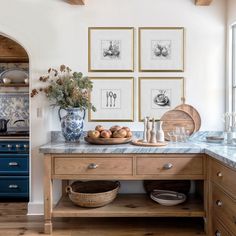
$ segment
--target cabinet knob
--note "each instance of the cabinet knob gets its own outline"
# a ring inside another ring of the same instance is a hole
[[[164,163],[163,169],[168,170],[172,168],[173,166],[173,164],[171,163],[166,163],[165,165]]]
[[[16,162],[9,162],[8,165],[11,166],[17,166],[20,165]]]
[[[88,165],[89,170],[90,169],[94,169],[98,168],[98,165],[94,163],[92,163]]]
[[[219,232],[218,229],[215,233],[215,236],[221,236],[220,230]]]
[[[18,144],[16,144],[16,148],[20,148],[20,145]]]
[[[30,148],[28,147],[30,146],[25,144],[24,147],[26,149]]]
[[[222,176],[223,178],[223,175],[220,171],[219,173],[218,171],[217,176],[221,178]]]
[[[8,144],[7,146],[8,148],[12,148],[12,145]]]
[[[18,185],[14,184],[12,184],[7,187],[10,189],[17,189],[18,187]]]
[[[217,206],[220,207],[223,205],[223,202],[219,200],[217,200],[216,203]]]

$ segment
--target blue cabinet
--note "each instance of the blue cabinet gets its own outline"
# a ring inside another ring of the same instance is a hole
[[[29,155],[27,154],[11,154],[5,153],[7,154],[1,154],[0,159],[0,199],[9,200],[15,200],[13,201],[21,200],[28,201],[29,197]]]

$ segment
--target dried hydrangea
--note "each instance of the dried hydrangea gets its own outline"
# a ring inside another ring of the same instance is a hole
[[[46,83],[46,87],[41,87],[38,89],[33,89],[31,93],[31,97],[35,96],[41,92],[45,93],[45,94],[53,104],[52,105],[61,107],[65,109],[68,108],[79,108],[82,110],[91,109],[96,112],[96,108],[90,103],[89,98],[89,94],[92,90],[93,86],[92,82],[80,72],[73,72],[68,66],[62,65],[58,70],[51,68],[48,69],[48,74],[39,78],[40,82]]]

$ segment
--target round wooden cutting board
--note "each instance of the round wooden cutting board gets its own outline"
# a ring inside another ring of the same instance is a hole
[[[177,110],[181,110],[186,112],[191,116],[194,121],[195,125],[195,129],[194,132],[196,132],[200,130],[201,124],[201,118],[199,112],[192,106],[187,104],[183,104],[178,106],[174,109]]]
[[[185,127],[185,129],[189,131],[190,135],[195,131],[195,124],[193,118],[187,112],[180,110],[171,110],[167,112],[161,117],[161,121],[163,121],[163,123],[162,127],[165,134],[165,139],[170,141],[168,133],[176,130],[176,127]]]

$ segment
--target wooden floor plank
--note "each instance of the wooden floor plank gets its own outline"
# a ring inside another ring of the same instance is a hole
[[[175,218],[78,218],[57,218],[54,222],[53,236],[206,236],[203,231],[203,220],[197,218],[193,219],[189,218],[183,218],[179,219]],[[43,234],[43,219],[40,215],[36,217],[22,217],[22,219],[11,217],[8,218],[8,224],[6,221],[3,229],[0,223],[0,236],[38,236]],[[21,221],[21,223],[13,222],[17,219]],[[2,221],[0,217],[0,222]]]

